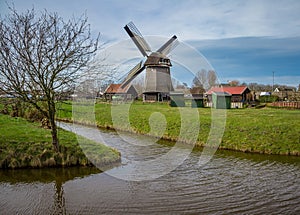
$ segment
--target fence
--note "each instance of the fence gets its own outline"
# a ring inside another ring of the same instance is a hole
[[[243,102],[231,102],[231,108],[243,108]]]
[[[300,109],[300,102],[274,102],[273,101],[272,106],[279,107],[284,107],[291,108]]]
[[[243,103],[241,102],[231,102],[231,108],[243,108]],[[212,102],[207,102],[205,106],[208,107],[212,107]]]

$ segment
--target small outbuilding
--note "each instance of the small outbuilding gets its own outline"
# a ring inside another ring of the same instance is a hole
[[[212,104],[213,108],[218,109],[230,109],[231,107],[231,99],[232,95],[230,93],[224,92],[213,92],[212,95]]]
[[[208,101],[209,106],[212,106],[212,93],[215,92],[225,92],[229,94],[231,94],[231,105],[232,109],[234,107],[242,108],[244,104],[252,101],[253,99],[253,97],[250,90],[247,86],[222,86],[218,87],[213,87],[208,91],[206,93]]]
[[[184,93],[182,92],[170,92],[170,106],[173,107],[185,107]]]
[[[192,98],[191,107],[193,108],[197,108],[204,107],[203,96],[203,94],[192,94]]]
[[[116,100],[120,100],[125,101],[132,100],[136,99],[138,95],[136,90],[133,85],[128,85],[124,88],[121,88],[121,84],[110,84],[106,89],[103,96],[108,101]]]

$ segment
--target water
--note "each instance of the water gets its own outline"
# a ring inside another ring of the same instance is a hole
[[[154,180],[142,181],[128,181],[109,176],[112,172],[120,170],[128,164],[128,160],[138,160],[154,158],[170,150],[172,146],[168,144],[147,144],[153,139],[134,135],[127,135],[126,138],[136,140],[137,145],[133,146],[121,140],[115,132],[101,131],[100,138],[104,138],[106,143],[120,150],[124,158],[122,166],[103,172],[93,168],[79,168],[57,169],[29,170],[0,171],[0,214],[300,214],[300,157],[273,156],[222,151],[216,153],[213,159],[203,167],[199,167],[197,163],[202,152],[196,150],[175,170]],[[77,128],[86,136],[95,136],[92,128],[81,127]],[[65,128],[70,127],[66,124],[61,124]]]

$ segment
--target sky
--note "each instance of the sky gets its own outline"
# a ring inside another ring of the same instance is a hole
[[[95,35],[99,32],[101,36],[100,41],[106,44],[115,44],[121,41],[128,40],[128,36],[123,27],[132,20],[145,37],[150,36],[158,36],[168,38],[175,34],[181,43],[195,49],[206,59],[216,72],[220,82],[225,83],[232,80],[249,83],[254,82],[265,84],[272,84],[274,75],[274,83],[295,86],[300,85],[300,0],[294,0],[179,0],[153,0],[149,1],[135,0],[50,0],[0,0],[0,13],[2,17],[8,13],[6,3],[14,2],[15,8],[21,12],[34,7],[37,12],[46,9],[50,12],[56,12],[65,19],[69,19],[73,17],[78,17],[84,13],[88,16],[92,30]],[[174,73],[179,74],[174,66]]]

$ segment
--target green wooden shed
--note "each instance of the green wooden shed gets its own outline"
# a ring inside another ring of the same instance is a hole
[[[232,95],[230,93],[224,92],[213,92],[212,95],[212,104],[213,108],[218,109],[230,109],[231,107],[231,99]]]
[[[170,92],[170,106],[173,107],[185,107],[184,93],[182,92]]]
[[[203,96],[203,94],[192,94],[192,98],[191,107],[194,108],[204,107]]]

